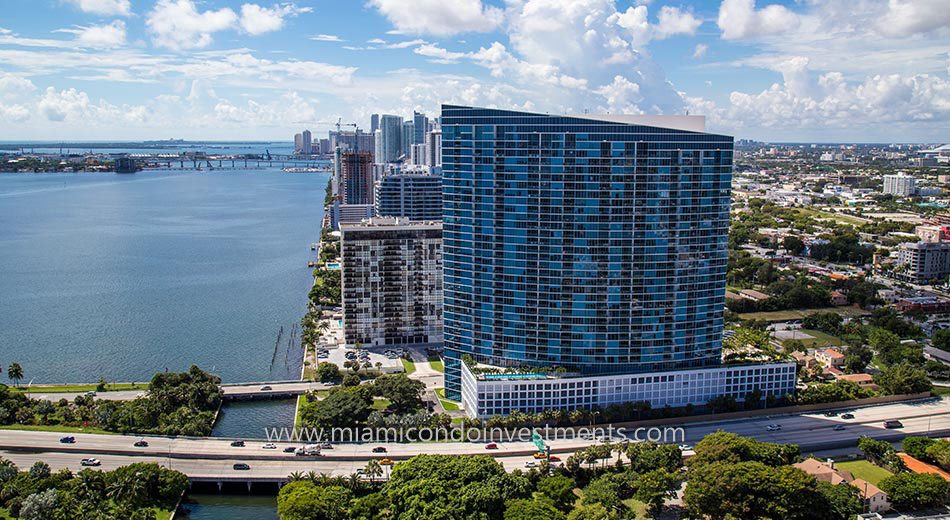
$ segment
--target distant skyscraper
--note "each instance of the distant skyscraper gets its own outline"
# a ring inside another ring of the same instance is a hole
[[[413,131],[414,131],[412,144],[421,144],[425,143],[425,136],[428,130],[428,119],[425,114],[413,111]]]
[[[733,148],[732,137],[705,133],[701,116],[557,116],[470,107],[442,106],[446,393],[465,402],[467,414],[479,416],[549,408],[587,407],[643,399],[676,406],[703,404],[710,398],[727,393],[740,399],[755,386],[765,395],[782,395],[794,390],[795,365],[757,368],[742,376],[764,374],[751,385],[731,385],[731,367],[720,368]],[[481,380],[461,364],[464,354],[478,362],[505,367],[563,368],[572,375],[547,391],[549,380],[518,382]],[[628,374],[651,374],[634,379]]]
[[[372,114],[371,117],[371,125],[370,132],[371,134],[375,134],[375,133],[379,128],[380,117],[379,114]]]
[[[302,133],[302,144],[301,151],[305,154],[309,154],[313,153],[312,148],[312,133],[308,130],[304,130]]]
[[[395,115],[383,115],[380,117],[381,147],[381,157],[377,158],[377,162],[382,163],[393,162],[397,160],[401,154],[403,121],[403,118]]]
[[[423,173],[409,172],[400,172],[383,175],[376,183],[375,190],[375,212],[377,216],[405,217],[414,220],[442,220],[442,180],[440,176]]]
[[[363,151],[374,152],[374,138],[372,134],[365,133],[360,130],[354,131],[343,131],[339,132],[333,131],[329,131],[330,147],[335,148],[338,144],[343,150],[354,151]]]
[[[427,155],[426,148],[426,144],[412,144],[410,147],[410,151],[409,164],[416,166],[422,166],[426,164]]]
[[[883,194],[890,194],[902,197],[907,197],[916,194],[916,179],[912,176],[900,174],[896,175],[885,175],[883,178]]]
[[[400,154],[404,156],[408,161],[411,153],[411,145],[413,144],[414,136],[414,124],[411,120],[403,122],[401,149]]]
[[[325,138],[321,138],[319,141],[319,154],[329,154],[331,150],[330,143],[329,139]]]
[[[371,151],[361,151],[359,152],[344,152],[341,156],[341,186],[340,191],[343,204],[372,205],[374,197],[373,182],[373,157]]]
[[[301,153],[303,150],[303,137],[302,133],[297,133],[294,137],[294,153]]]
[[[434,130],[426,134],[426,150],[427,156],[425,164],[431,168],[442,167],[442,135],[441,130]]]

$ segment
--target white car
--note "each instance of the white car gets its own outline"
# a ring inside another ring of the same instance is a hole
[[[81,466],[100,466],[101,462],[97,459],[93,458],[85,458],[81,460]]]
[[[269,450],[277,449],[277,448],[276,444],[272,443],[267,443],[262,446],[262,449]]]
[[[693,446],[688,444],[682,444],[678,446],[681,451],[691,451],[693,450]]]
[[[524,467],[529,468],[533,468],[538,466],[537,462],[533,461],[526,461],[524,465]]]
[[[766,430],[772,432],[776,431],[780,431],[783,427],[779,424],[771,424],[766,426]]]

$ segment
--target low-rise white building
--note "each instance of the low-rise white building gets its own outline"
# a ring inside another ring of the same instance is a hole
[[[634,374],[577,377],[536,374],[475,373],[463,362],[461,369],[462,402],[466,413],[472,418],[485,418],[497,415],[507,415],[517,410],[526,413],[534,413],[554,409],[564,410],[587,409],[629,402],[650,401],[652,408],[696,406],[702,406],[717,396],[728,395],[742,403],[748,393],[758,388],[763,399],[770,395],[777,398],[795,393],[796,363],[774,363]]]

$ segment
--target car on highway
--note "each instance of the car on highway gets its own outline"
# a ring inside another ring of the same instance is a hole
[[[495,443],[488,443],[490,444],[486,444],[485,449],[492,450],[498,449],[498,445]]]
[[[379,446],[378,447],[374,447],[372,450],[373,453],[386,453],[387,451],[387,449],[385,447]]]
[[[272,450],[277,449],[277,445],[273,443],[267,443],[263,445],[262,444],[262,449],[268,450]]]
[[[394,465],[394,461],[388,458],[384,458],[379,461],[379,465],[386,466],[390,466]]]
[[[552,455],[548,457],[548,461],[551,463],[561,462],[560,461],[562,460],[560,458],[554,455]]]
[[[250,468],[249,464],[243,463],[236,463],[233,465],[233,469],[238,471],[242,471],[249,470]]]
[[[235,440],[237,441],[232,441],[230,444],[231,447],[243,447],[245,446],[245,442],[240,440]]]
[[[779,424],[771,424],[766,426],[766,430],[771,432],[780,431],[783,427]]]
[[[293,453],[295,452],[297,448],[294,446],[287,446],[289,447],[285,447],[283,450],[284,453]]]
[[[543,452],[537,452],[532,455],[534,459],[538,459],[538,460],[547,458],[547,454]]]
[[[897,420],[888,420],[884,422],[884,427],[887,429],[894,429],[903,428],[903,425],[901,421]]]
[[[60,438],[60,443],[69,444],[75,443],[75,437],[73,436],[65,436]]]
[[[85,458],[81,460],[81,466],[93,466],[93,467],[102,465],[101,464],[101,463],[98,459],[92,458]]]
[[[134,443],[134,447],[148,447],[149,443],[143,439],[140,439]]]
[[[840,416],[843,419],[854,419],[854,415],[851,413],[845,413]]]
[[[537,467],[538,463],[532,460],[533,461],[526,461],[524,465],[524,467],[528,468],[532,468]]]
[[[97,392],[95,391],[88,391],[83,394],[86,396],[91,397],[95,397],[97,394]]]
[[[274,389],[270,386],[268,385],[264,385],[259,388],[260,391],[270,391]]]
[[[332,444],[328,442],[325,442],[320,445],[321,450],[322,449],[333,449],[333,448]]]
[[[834,417],[838,415],[838,412],[836,411],[829,411],[824,414],[825,417]]]
[[[834,432],[835,431],[842,431],[846,429],[846,426],[842,424],[840,424],[833,427]]]

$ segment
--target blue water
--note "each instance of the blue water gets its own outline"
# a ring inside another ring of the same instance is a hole
[[[300,377],[300,345],[288,347],[291,329],[304,313],[310,282],[309,245],[318,239],[327,173],[247,172],[141,172],[133,175],[101,174],[0,174],[0,359],[4,365],[15,360],[23,366],[27,382],[83,382],[99,380],[146,381],[157,371],[185,369],[193,363],[215,371],[227,382]],[[285,331],[275,356],[275,341],[280,327]]]
[[[227,402],[222,407],[212,432],[212,436],[217,437],[248,439],[266,439],[268,429],[293,428],[295,420],[296,404],[296,398],[289,399]]]
[[[189,494],[183,503],[180,514],[176,515],[176,519],[189,520],[278,520],[276,501],[276,496],[255,496],[215,494]]]

